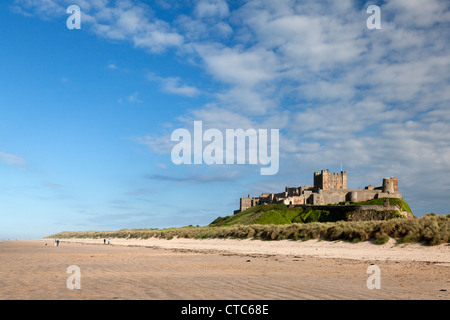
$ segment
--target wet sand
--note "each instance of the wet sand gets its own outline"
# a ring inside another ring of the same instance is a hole
[[[59,247],[53,246],[53,240],[8,241],[0,243],[0,299],[108,299],[199,300],[272,300],[329,299],[450,299],[450,247],[446,245],[427,247],[418,245],[396,246],[389,244],[379,246],[368,243],[357,244],[309,241],[305,242],[244,240],[200,240],[184,239],[162,240],[157,239],[141,240],[123,240],[111,239],[111,245],[103,245],[103,240],[63,240]],[[68,277],[67,268],[72,265],[79,266],[81,271],[81,290],[69,290],[66,285]],[[368,290],[366,283],[369,276],[366,269],[372,264],[379,266],[381,273],[381,289]]]

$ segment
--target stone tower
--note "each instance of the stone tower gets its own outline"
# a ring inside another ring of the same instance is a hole
[[[385,193],[398,193],[398,179],[396,178],[384,178],[383,180],[382,191]]]
[[[330,173],[328,169],[324,170],[321,170],[321,172],[314,172],[314,189],[316,193],[319,189],[326,190],[340,190],[347,189],[347,171],[342,171],[339,173]]]

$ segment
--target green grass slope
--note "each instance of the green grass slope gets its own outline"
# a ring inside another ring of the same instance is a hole
[[[407,211],[405,212],[413,213],[412,212],[409,206],[406,202],[405,200],[401,199],[393,198],[389,198],[389,202],[390,206],[397,205],[400,207],[402,211]],[[375,199],[359,202],[354,203],[350,203],[350,204],[355,205],[378,205],[383,206],[385,202],[386,198],[381,198],[379,199]]]
[[[295,223],[324,222],[332,222],[341,220],[345,220],[345,212],[342,210],[334,209],[333,211],[327,210],[304,209],[299,207],[290,208],[283,204],[270,204],[268,205],[262,205],[253,207],[232,216],[220,217],[213,221],[209,226],[226,226],[237,225],[266,224],[279,225]]]
[[[283,204],[272,204],[255,206],[232,216],[220,217],[214,220],[209,226],[228,226],[235,225],[268,224],[279,225],[295,223],[326,222],[333,222],[347,220],[348,208],[343,203],[342,208],[334,206],[326,210],[320,209],[315,209],[313,205],[309,209],[304,209],[300,207],[296,207],[290,208]],[[408,204],[403,199],[389,199],[391,205],[398,205],[405,211],[412,213]],[[386,199],[382,198],[362,202],[352,203],[347,203],[354,205],[384,205]],[[391,215],[396,218],[400,215]]]

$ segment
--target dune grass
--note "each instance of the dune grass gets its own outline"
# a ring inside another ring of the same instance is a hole
[[[333,241],[339,240],[355,242],[372,240],[379,244],[385,243],[391,238],[397,239],[401,243],[415,242],[430,245],[436,245],[449,242],[450,234],[450,215],[428,214],[421,218],[407,219],[395,219],[379,221],[346,221],[279,224],[235,224],[221,227],[215,226],[195,227],[191,226],[178,228],[160,229],[124,229],[116,231],[99,231],[63,232],[45,237],[62,239],[75,238],[87,238],[91,239],[114,238],[145,239],[156,237],[164,239],[181,238],[193,238],[197,239],[218,238],[256,239],[269,240],[300,240],[319,239]],[[256,210],[253,214],[259,214]],[[276,219],[282,219],[282,215]]]

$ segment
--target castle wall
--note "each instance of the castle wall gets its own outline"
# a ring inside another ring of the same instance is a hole
[[[359,202],[380,198],[397,198],[402,199],[402,195],[399,193],[384,193],[379,190],[348,189],[344,190],[319,190],[319,192],[313,194],[313,199],[312,204],[319,205],[337,204],[337,203],[346,201]]]
[[[376,198],[394,198],[403,199],[402,194],[400,193],[385,193],[382,192],[378,193],[378,194]]]
[[[345,190],[322,190],[321,194],[322,198],[322,203],[319,203],[323,205],[331,204],[335,204],[341,202],[346,201],[346,197],[349,191]]]
[[[306,199],[303,194],[300,196],[294,196],[288,197],[283,200],[283,203],[287,205],[302,205],[306,204]]]
[[[347,197],[347,201],[357,202],[371,200],[377,198],[378,198],[378,194],[381,192],[378,190],[369,190],[363,189],[365,190],[359,189],[351,189],[351,194]]]
[[[294,187],[295,188],[286,187],[284,192],[278,193],[262,193],[260,197],[252,198],[240,198],[240,212],[259,204],[268,203],[283,203],[287,205],[331,205],[346,201],[359,202],[380,198],[394,198],[403,199],[402,194],[398,192],[398,178],[385,178],[381,187],[377,187],[369,186],[364,189],[347,189],[347,174],[345,170],[340,173],[334,173],[330,174],[328,169],[323,171],[314,173],[314,186]]]

